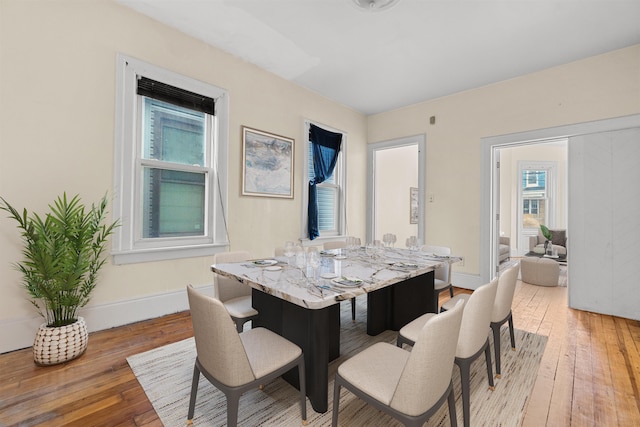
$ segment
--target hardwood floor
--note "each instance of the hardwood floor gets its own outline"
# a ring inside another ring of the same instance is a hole
[[[523,419],[523,426],[640,426],[640,322],[631,320],[568,309],[566,287],[546,288],[518,282],[513,304],[514,323],[516,328],[549,336],[548,341],[531,397]],[[127,363],[125,357],[192,336],[192,329],[189,314],[185,312],[91,334],[87,351],[75,361],[51,367],[38,367],[33,362],[31,348],[0,355],[0,426],[158,426],[162,425]],[[455,293],[468,292],[457,288]],[[443,295],[441,302],[448,298]]]

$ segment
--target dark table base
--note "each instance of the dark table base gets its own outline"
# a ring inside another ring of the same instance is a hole
[[[259,317],[252,322],[255,327],[264,327],[273,331],[295,343],[302,348],[305,360],[307,394],[314,410],[320,414],[328,411],[328,363],[340,356],[340,304],[335,304],[319,310],[308,309],[254,289],[252,295],[254,308],[259,312]],[[414,319],[427,312],[437,312],[437,301],[434,295],[433,271],[420,276],[368,293],[367,322],[367,334],[376,335],[388,329],[397,330]],[[282,377],[287,381],[299,389],[298,371],[294,369]]]

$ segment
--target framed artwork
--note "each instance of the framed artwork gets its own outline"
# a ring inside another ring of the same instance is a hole
[[[242,181],[242,195],[285,198],[293,198],[294,139],[289,138],[242,126],[243,154]]]
[[[410,224],[417,224],[419,215],[418,208],[418,202],[419,198],[418,193],[418,188],[410,187]]]

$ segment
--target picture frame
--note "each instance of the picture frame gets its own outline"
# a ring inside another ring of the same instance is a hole
[[[419,197],[418,188],[414,187],[410,187],[410,224],[418,224],[419,211],[418,206],[419,201]]]
[[[242,125],[242,142],[243,146],[242,167],[242,195],[247,196],[294,198],[294,155],[295,143],[294,139],[248,127]]]

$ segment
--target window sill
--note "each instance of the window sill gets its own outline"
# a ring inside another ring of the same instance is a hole
[[[325,242],[342,241],[346,241],[346,236],[340,235],[336,235],[334,236],[324,236],[318,237],[313,240],[306,238],[300,239],[300,243],[303,247],[316,246],[322,246]]]
[[[220,252],[224,252],[228,246],[225,242],[224,244],[212,244],[193,246],[148,249],[143,250],[112,252],[113,262],[117,265],[132,264],[139,263],[160,261],[189,258],[209,256]]]

